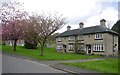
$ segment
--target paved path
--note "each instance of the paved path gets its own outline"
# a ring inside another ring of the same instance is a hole
[[[55,65],[50,65],[53,67],[57,69],[65,71],[71,73],[99,73],[97,71],[89,70],[87,70],[85,69],[72,66],[65,65],[61,64],[53,64]]]
[[[89,62],[90,61],[103,60],[107,58],[93,58],[95,59],[91,59],[77,60],[71,60],[61,61],[60,63],[52,64],[51,63],[51,67],[61,70],[71,73],[83,73],[79,75],[84,75],[84,73],[97,73],[97,74],[101,72],[99,72],[91,70],[87,70],[85,69],[72,66],[65,65],[63,64],[59,64],[62,62],[68,62],[72,63],[77,62]]]

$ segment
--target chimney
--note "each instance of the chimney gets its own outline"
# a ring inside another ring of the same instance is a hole
[[[79,24],[79,29],[82,29],[84,24],[85,23],[81,22]]]
[[[105,25],[106,20],[105,19],[101,19],[100,21],[100,25],[102,26],[106,26]]]
[[[67,27],[67,31],[71,30],[71,26],[68,25]]]

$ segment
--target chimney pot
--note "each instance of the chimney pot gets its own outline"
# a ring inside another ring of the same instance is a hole
[[[71,30],[71,26],[68,25],[67,27],[67,31]]]
[[[82,29],[84,24],[85,23],[81,22],[79,24],[79,28]]]
[[[106,20],[105,19],[101,19],[100,21],[100,25],[102,26],[106,26],[105,25]]]

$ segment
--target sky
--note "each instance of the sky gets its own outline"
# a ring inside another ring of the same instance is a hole
[[[104,19],[108,22],[106,22],[106,26],[110,28],[115,24],[113,23],[116,23],[118,19],[118,1],[120,0],[10,0],[13,1],[18,1],[24,3],[24,9],[30,12],[35,12],[40,13],[40,14],[44,12],[45,13],[53,13],[53,14],[57,12],[60,14],[63,14],[63,17],[66,17],[68,22],[67,24],[57,31],[55,31],[61,33],[67,30],[67,27],[68,25],[71,26],[71,29],[75,29],[79,28],[79,23],[82,22],[84,23],[84,27],[88,27],[93,26],[100,25],[100,19]],[[1,2],[7,1],[9,0],[2,0],[0,2],[3,3]]]

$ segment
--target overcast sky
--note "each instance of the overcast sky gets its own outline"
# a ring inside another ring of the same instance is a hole
[[[120,0],[13,0],[16,1],[23,2],[24,4],[25,11],[26,10],[30,12],[34,12],[41,13],[43,12],[48,13],[53,13],[58,12],[59,14],[63,14],[63,17],[67,17],[67,20],[68,22],[64,27],[57,31],[58,32],[60,33],[65,31],[67,30],[66,28],[69,24],[71,27],[71,29],[75,29],[79,28],[79,23],[82,22],[84,23],[84,27],[88,27],[92,26],[99,25],[100,19],[104,19],[103,18],[107,21],[106,23],[108,27],[109,24],[110,28],[114,25],[113,24],[118,20],[118,1]],[[1,0],[0,2],[9,1],[7,0]]]

